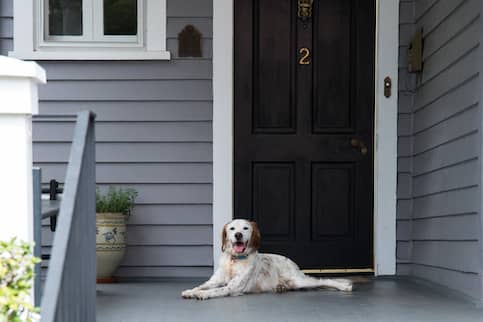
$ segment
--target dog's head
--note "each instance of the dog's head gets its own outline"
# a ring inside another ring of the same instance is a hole
[[[222,236],[222,251],[237,256],[250,254],[258,250],[260,243],[260,232],[256,223],[241,219],[237,219],[228,223],[223,227]]]

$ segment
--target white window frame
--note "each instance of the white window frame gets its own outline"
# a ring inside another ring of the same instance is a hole
[[[91,20],[92,16],[83,17],[84,32],[83,36],[46,36],[46,21],[43,9],[47,0],[14,0],[14,50],[8,55],[21,59],[44,60],[170,60],[170,53],[166,49],[166,0],[138,0],[138,31],[136,36],[103,36],[103,25],[95,26]],[[83,11],[92,10],[95,15],[103,15],[102,0],[94,0],[95,8],[84,7]],[[97,16],[96,21],[102,21],[101,17]]]

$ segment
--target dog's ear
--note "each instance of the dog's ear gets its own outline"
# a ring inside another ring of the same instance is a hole
[[[226,227],[227,229],[227,224],[225,224],[222,229],[222,245],[221,249],[223,253],[224,252],[226,248],[227,238],[227,234]]]
[[[260,246],[260,240],[261,238],[260,231],[256,222],[252,221],[250,223],[252,227],[252,235],[250,241],[250,247],[255,250],[258,250]]]

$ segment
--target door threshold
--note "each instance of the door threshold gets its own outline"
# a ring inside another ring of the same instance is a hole
[[[302,271],[307,274],[334,274],[353,273],[374,273],[374,269],[372,268],[359,268],[357,269],[303,269]]]

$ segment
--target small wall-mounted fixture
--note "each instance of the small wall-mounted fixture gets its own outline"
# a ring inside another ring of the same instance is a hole
[[[423,33],[421,28],[414,35],[410,43],[407,51],[408,69],[409,73],[414,73],[421,72],[423,67],[422,57],[423,53]]]
[[[201,44],[201,33],[192,25],[188,25],[178,34],[178,41],[179,45],[178,50],[178,57],[202,57]]]
[[[392,81],[390,77],[388,76],[384,78],[384,96],[387,98],[391,97],[392,93]]]

